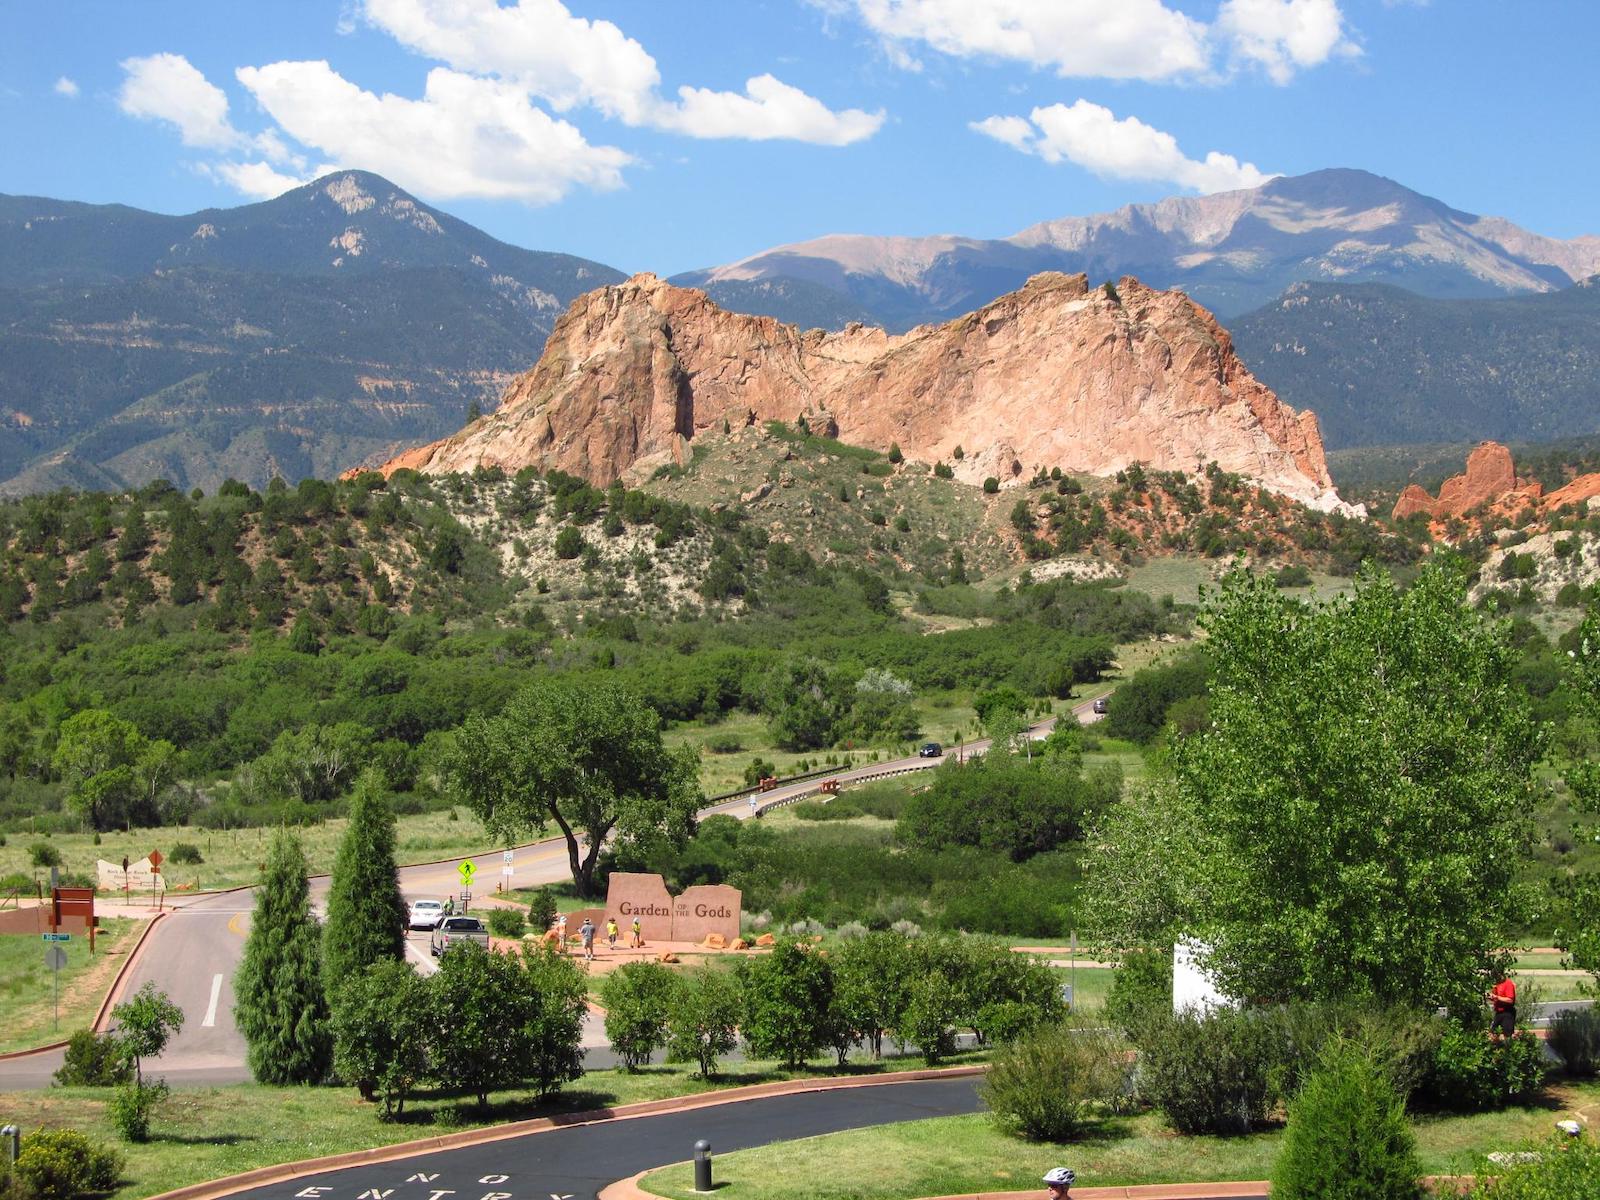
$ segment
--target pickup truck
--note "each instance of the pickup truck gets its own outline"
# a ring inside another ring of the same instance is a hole
[[[430,938],[430,950],[433,957],[438,957],[453,946],[469,942],[475,942],[485,949],[489,949],[489,932],[478,918],[467,916],[448,916],[443,918],[435,928]]]

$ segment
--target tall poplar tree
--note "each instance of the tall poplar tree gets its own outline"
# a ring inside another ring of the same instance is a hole
[[[358,779],[350,801],[350,822],[335,859],[323,936],[323,978],[327,995],[335,995],[343,979],[375,963],[403,958],[407,908],[400,891],[395,862],[395,818],[379,773],[371,768]]]
[[[235,981],[235,1019],[248,1044],[247,1060],[256,1081],[268,1084],[314,1083],[326,1076],[332,1055],[329,1016],[322,980],[319,929],[310,911],[306,860],[299,839],[284,829],[275,834],[268,855],[263,883],[257,890],[251,930]]]

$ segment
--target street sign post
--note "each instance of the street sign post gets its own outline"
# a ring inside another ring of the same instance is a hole
[[[71,934],[67,933],[52,932],[41,934],[42,940],[46,942],[67,942],[71,940]]]
[[[458,868],[458,873],[463,887],[470,887],[476,874],[476,867],[472,860],[468,859],[461,862]]]
[[[147,859],[151,865],[153,898],[157,900],[158,912],[161,906],[162,892],[160,876],[162,863],[165,859],[157,848],[151,852]]]
[[[45,948],[45,965],[52,971],[53,989],[53,1029],[59,1031],[59,972],[67,963],[67,953],[57,942],[69,940],[70,935],[56,934],[45,934],[45,940],[52,943]]]
[[[508,848],[503,852],[502,861],[502,874],[508,878],[512,876],[514,871],[514,851]]]

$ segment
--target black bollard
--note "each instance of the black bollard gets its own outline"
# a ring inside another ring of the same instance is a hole
[[[712,1177],[712,1162],[710,1153],[711,1147],[707,1140],[701,1139],[694,1144],[694,1191],[707,1194],[713,1190]]]

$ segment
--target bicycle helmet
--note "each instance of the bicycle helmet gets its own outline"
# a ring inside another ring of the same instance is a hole
[[[1047,1185],[1069,1187],[1075,1182],[1075,1174],[1070,1168],[1062,1167],[1057,1167],[1052,1169],[1043,1176],[1043,1182]]]

